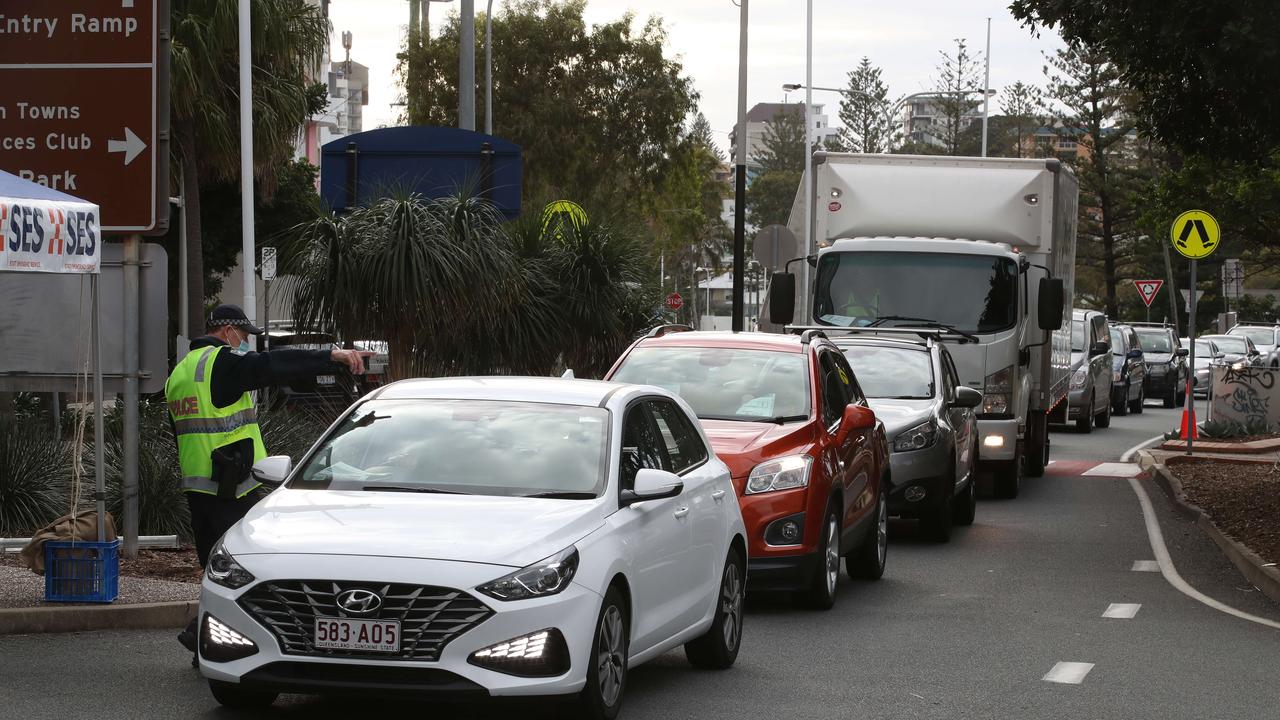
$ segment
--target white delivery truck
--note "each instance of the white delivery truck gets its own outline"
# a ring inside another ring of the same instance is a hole
[[[1078,185],[1072,170],[1055,159],[1014,159],[821,153],[814,154],[813,190],[816,254],[794,260],[773,277],[770,292],[770,320],[774,325],[865,333],[906,334],[929,331],[947,342],[960,382],[985,393],[978,415],[980,466],[992,472],[996,495],[1015,497],[1023,474],[1039,476],[1048,462],[1049,446],[1046,416],[1067,399],[1070,372],[1069,299],[1073,294]],[[798,200],[791,227],[803,239],[803,202]],[[799,263],[800,284],[792,268]]]

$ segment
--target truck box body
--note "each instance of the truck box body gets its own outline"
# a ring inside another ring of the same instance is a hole
[[[839,154],[817,152],[813,177],[815,240],[820,244],[816,268],[807,270],[797,324],[842,327],[901,329],[917,325],[909,320],[885,320],[886,315],[928,320],[952,326],[961,332],[946,335],[962,383],[983,391],[988,401],[979,409],[980,457],[987,461],[1020,460],[1030,421],[1039,434],[1044,415],[1066,399],[1069,383],[1071,298],[1073,293],[1078,185],[1073,173],[1057,160]],[[1063,279],[1065,296],[1062,330],[1041,331],[1037,317],[1039,279],[1047,277]],[[793,213],[793,228],[803,238],[804,213]]]

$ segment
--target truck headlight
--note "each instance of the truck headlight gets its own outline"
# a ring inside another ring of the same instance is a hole
[[[752,494],[803,487],[807,486],[812,459],[810,455],[791,455],[759,464],[750,473],[745,488],[745,494]]]
[[[497,579],[477,587],[478,591],[496,599],[504,601],[518,600],[553,595],[562,591],[568,586],[575,574],[579,563],[579,553],[574,545],[558,553]]]
[[[893,442],[893,451],[898,452],[904,452],[925,449],[933,444],[937,435],[936,424],[931,420],[900,433]]]
[[[984,389],[983,414],[1008,414],[1012,405],[1012,397],[1014,373],[1015,367],[1011,365],[986,376],[984,380]]]

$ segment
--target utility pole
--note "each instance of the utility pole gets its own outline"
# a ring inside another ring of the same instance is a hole
[[[985,70],[983,90],[983,111],[982,128],[981,157],[987,157],[988,151],[988,126],[990,91],[990,57],[991,35],[991,18],[987,17],[986,47],[984,59],[985,63]]]
[[[474,0],[461,0],[460,15],[458,125],[460,129],[475,131],[475,47]]]

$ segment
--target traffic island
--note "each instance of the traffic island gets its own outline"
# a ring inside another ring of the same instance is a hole
[[[186,558],[159,559],[152,553],[141,553],[139,559],[123,563],[118,598],[111,604],[84,604],[50,603],[44,600],[44,578],[31,572],[14,553],[0,553],[0,635],[83,631],[113,629],[183,628],[196,613],[200,593],[198,563],[194,575],[186,567]],[[138,574],[122,574],[134,568]]]
[[[1255,457],[1235,457],[1220,455],[1186,456],[1157,451],[1142,451],[1139,462],[1144,468],[1153,469],[1155,479],[1164,489],[1180,513],[1195,521],[1251,583],[1275,602],[1280,604],[1280,570],[1276,567],[1280,558],[1280,467],[1272,460],[1262,460]]]

